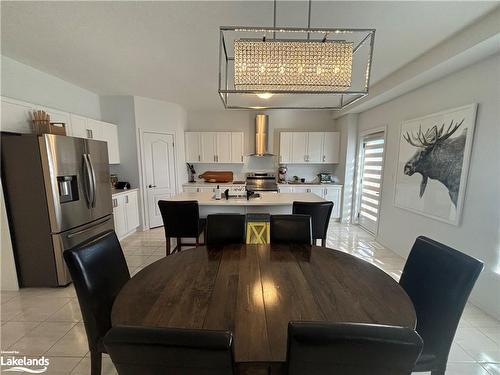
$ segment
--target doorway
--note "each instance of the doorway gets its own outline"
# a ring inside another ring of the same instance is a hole
[[[356,205],[355,215],[357,223],[366,230],[375,235],[377,234],[380,214],[382,181],[384,160],[385,140],[385,131],[376,131],[378,132],[362,135],[359,147],[357,174]]]
[[[174,146],[174,136],[170,134],[143,131],[142,136],[143,180],[143,184],[145,195],[145,213],[147,221],[147,227],[152,228],[162,226],[163,222],[158,206],[158,201],[164,199],[168,198],[176,194],[176,168]]]

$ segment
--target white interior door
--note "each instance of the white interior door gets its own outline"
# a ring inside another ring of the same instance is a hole
[[[377,133],[366,137],[362,140],[360,152],[359,174],[360,178],[358,186],[357,197],[357,213],[359,225],[372,233],[376,234],[378,229],[379,216],[380,212],[380,199],[382,184],[382,177],[384,149],[384,133]]]
[[[150,228],[161,226],[163,225],[162,218],[158,206],[158,201],[175,195],[175,163],[173,135],[166,134],[143,132],[142,142],[144,161],[144,169],[145,173],[144,177],[145,189],[147,201],[147,214]]]

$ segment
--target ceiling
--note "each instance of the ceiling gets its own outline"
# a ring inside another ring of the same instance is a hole
[[[218,55],[218,29],[220,25],[272,26],[272,1],[126,2],[13,2],[1,1],[1,30],[2,54],[102,95],[135,95],[175,102],[190,110],[223,108],[217,93]],[[499,2],[378,2],[372,1],[358,2],[312,1],[311,27],[331,27],[376,28],[376,33],[372,77],[372,84],[382,79],[495,8]],[[278,1],[277,25],[290,26],[304,26],[306,22],[307,1]]]

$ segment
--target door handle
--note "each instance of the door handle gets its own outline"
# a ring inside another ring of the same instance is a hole
[[[241,155],[241,162],[243,162],[243,155]]]
[[[154,188],[158,186],[155,185],[151,185],[151,184],[147,187],[151,188]]]
[[[323,156],[323,162],[327,161],[326,160],[326,156],[324,154]]]
[[[201,161],[201,157],[202,156],[198,155],[198,161]]]
[[[95,208],[96,202],[96,192],[97,188],[96,183],[96,178],[94,169],[90,154],[87,154],[87,158],[89,162],[90,168],[90,172],[92,180],[92,202],[91,204],[93,208]]]

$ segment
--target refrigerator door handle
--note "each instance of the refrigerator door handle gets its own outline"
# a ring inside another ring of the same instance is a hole
[[[111,220],[111,216],[107,218],[99,221],[95,223],[91,226],[81,230],[67,234],[67,238],[69,239],[87,232],[93,230],[100,225],[101,225]]]
[[[95,207],[96,203],[96,180],[95,173],[90,154],[87,154],[87,158],[89,162],[90,167],[91,187],[92,197],[91,206],[94,207]]]
[[[85,176],[84,177],[85,181],[84,186],[85,194],[88,206],[91,208],[92,202],[92,198],[91,194],[92,188],[92,182],[90,170],[90,164],[86,154],[83,154],[83,160],[84,172]]]

